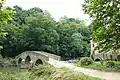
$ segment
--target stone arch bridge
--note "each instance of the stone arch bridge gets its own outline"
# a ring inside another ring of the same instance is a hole
[[[46,52],[40,51],[27,51],[25,52],[24,52],[15,57],[16,60],[18,64],[21,68],[28,68],[34,65],[44,64],[42,65],[46,64],[48,64],[46,63],[50,60],[49,59],[53,58],[51,59],[57,60],[61,60],[61,57],[57,55],[51,54]]]

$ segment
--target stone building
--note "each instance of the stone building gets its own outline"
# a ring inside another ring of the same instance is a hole
[[[114,61],[119,60],[120,60],[120,50],[118,50],[117,54],[112,53],[111,51],[107,52],[104,52],[100,53],[99,50],[95,50],[96,45],[97,47],[97,42],[96,42],[92,40],[90,40],[91,46],[91,56],[95,61],[108,60],[116,60]]]

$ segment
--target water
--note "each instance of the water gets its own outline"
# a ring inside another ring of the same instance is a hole
[[[4,72],[2,73],[9,72],[18,72],[16,73],[22,72],[28,70],[26,69],[21,69],[18,67],[7,67],[1,68],[0,66],[0,72]]]

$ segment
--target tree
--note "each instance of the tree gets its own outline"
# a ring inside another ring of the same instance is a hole
[[[18,48],[22,46],[19,44],[20,39],[21,41],[21,36],[23,35],[21,29],[19,29],[19,27],[11,23],[12,24],[7,24],[3,26],[4,31],[7,32],[6,36],[0,38],[1,44],[2,42],[3,49],[1,49],[1,53],[3,57],[8,56],[9,57],[13,57],[17,55],[18,55],[18,54],[20,51],[19,52],[20,48]]]
[[[88,42],[82,39],[84,39],[84,36],[81,35],[81,33],[73,33],[72,37],[71,35],[72,40],[72,44],[71,42],[72,46],[71,53],[74,58],[77,58],[79,56],[80,57],[85,56],[89,56],[90,51],[89,53],[90,49],[90,47]]]
[[[98,41],[98,45],[99,45],[97,49],[99,49],[101,51],[107,51],[107,52],[112,50],[113,51],[118,51],[116,50],[120,49],[120,1],[118,0],[86,0],[84,5],[83,6],[85,13],[89,14],[93,20],[92,24],[91,24],[93,31],[92,37],[94,41],[95,40],[97,43]]]
[[[13,17],[14,11],[10,8],[3,8],[3,6],[5,2],[5,0],[1,0],[3,1],[0,1],[0,37],[2,37],[6,35],[7,33],[2,29],[2,25],[6,24],[9,20],[12,20],[12,15]],[[1,49],[3,47],[1,46],[0,46]]]
[[[3,4],[5,3],[5,0],[2,0],[0,3],[0,26],[7,23],[10,19],[11,20],[14,13],[12,9],[10,8],[3,8]]]
[[[16,14],[14,15],[14,19],[12,19],[20,25],[25,24],[26,17],[28,17],[37,13],[43,13],[43,11],[39,8],[36,7],[28,9],[29,10],[24,10],[20,7],[17,5],[14,6],[14,11],[16,11]]]
[[[57,45],[57,42],[59,38],[59,36],[56,30],[55,29],[56,24],[54,20],[48,15],[46,15],[42,13],[37,13],[33,15],[30,15],[32,16],[26,18],[26,23],[28,27],[28,28],[25,33],[27,35],[25,36],[28,40],[26,41],[31,41],[32,43],[28,46],[30,47],[34,50],[42,50],[47,52],[56,53],[57,53],[56,49]]]
[[[14,20],[17,24],[15,25],[20,25],[25,24],[25,18],[28,17],[28,14],[26,10],[24,10],[20,7],[16,5],[15,7],[14,5],[14,11],[16,11],[15,16],[14,14],[13,22]]]
[[[72,18],[62,17],[59,22],[58,24],[57,31],[59,34],[60,38],[59,42],[60,56],[67,58],[67,57],[70,58],[75,58],[85,56],[89,56],[90,51],[89,40],[90,35],[89,28],[85,25],[84,21]]]

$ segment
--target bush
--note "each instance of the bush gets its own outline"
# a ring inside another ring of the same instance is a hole
[[[85,58],[81,58],[79,63],[80,63],[81,66],[87,66],[93,63],[93,60],[92,59],[88,57],[83,57]]]
[[[16,60],[12,58],[6,57],[7,58],[3,58],[0,54],[0,67],[16,67],[17,65]]]
[[[112,68],[115,66],[115,62],[111,61],[107,61],[105,65],[107,66],[105,67]]]
[[[75,65],[79,67],[82,67],[91,69],[103,71],[110,72],[120,72],[120,62],[118,61],[103,61],[102,65],[101,62],[95,62],[90,65],[86,66],[81,66],[80,63],[76,63]]]

